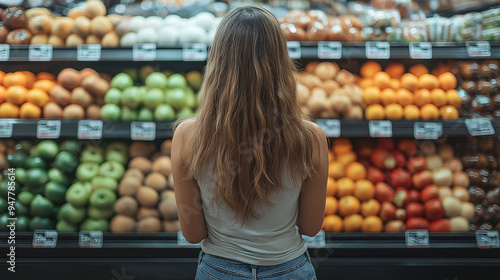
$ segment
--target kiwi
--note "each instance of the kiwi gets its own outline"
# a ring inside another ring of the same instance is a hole
[[[149,174],[152,170],[152,162],[145,157],[138,156],[140,157],[135,157],[135,159],[132,155],[130,156],[134,158],[129,162],[129,168],[136,168],[142,171],[144,175],[145,174]]]
[[[142,182],[142,180],[138,178],[129,176],[127,177],[122,179],[120,183],[118,191],[121,197],[126,195],[131,196],[135,196]]]
[[[138,201],[141,205],[141,206],[150,207],[154,207],[158,204],[159,197],[158,193],[154,188],[146,186],[141,186],[138,190],[135,196]]]
[[[171,175],[172,171],[172,167],[171,160],[168,156],[160,156],[162,157],[158,157],[153,163],[152,168],[153,171],[158,172],[167,177]]]
[[[159,192],[166,189],[167,187],[167,181],[166,177],[162,174],[158,172],[152,172],[146,177],[144,181],[145,185],[146,185],[153,188],[154,189]]]
[[[138,205],[137,200],[130,196],[121,196],[116,202],[114,206],[115,212],[118,214],[126,215],[127,216],[134,217],[136,214],[138,210]]]
[[[159,219],[155,217],[146,217],[138,221],[137,226],[137,232],[140,233],[156,233],[161,231],[162,227],[161,223]]]
[[[136,227],[136,223],[134,219],[130,217],[123,215],[117,215],[112,218],[110,225],[111,232],[116,233],[121,233],[134,232]]]

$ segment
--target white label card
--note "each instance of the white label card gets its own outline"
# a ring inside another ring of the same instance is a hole
[[[287,43],[288,53],[290,58],[295,59],[300,59],[301,57],[301,47],[300,42],[296,41],[288,41]]]
[[[101,231],[80,231],[79,234],[79,246],[82,248],[102,248],[103,242],[103,232]]]
[[[103,125],[103,121],[101,120],[82,120],[78,122],[78,126],[77,137],[79,139],[101,139],[102,137]]]
[[[178,231],[177,236],[177,243],[179,247],[201,247],[201,241],[200,243],[192,244],[194,243],[189,243],[184,236],[182,232],[183,231]]]
[[[32,244],[33,248],[55,248],[57,244],[58,234],[59,233],[55,230],[36,230],[34,231]]]
[[[0,61],[8,61],[10,57],[10,45],[6,44],[0,44]]]
[[[499,232],[494,230],[490,231],[483,230],[479,230],[475,232],[478,248],[484,249],[485,248],[500,248],[500,243]]]
[[[430,122],[416,122],[414,125],[414,138],[417,139],[437,139],[442,136],[443,131],[443,127],[442,123]]]
[[[340,42],[319,42],[318,45],[318,57],[321,59],[340,59],[342,56],[342,43]]]
[[[99,44],[85,44],[83,45],[78,45],[77,48],[77,60],[80,61],[99,61],[101,57],[101,45]]]
[[[326,244],[325,230],[320,230],[318,234],[312,237],[302,235],[302,237],[306,244],[308,248],[324,248]]]
[[[335,137],[340,137],[341,133],[341,124],[340,120],[334,119],[317,119],[316,122],[322,129],[324,132],[326,137],[332,137],[337,138]]]
[[[480,136],[491,135],[495,134],[495,131],[492,124],[491,120],[486,118],[476,118],[474,119],[467,119],[466,118],[465,123],[470,135],[473,136]]]
[[[9,121],[3,120],[1,121],[0,122],[0,138],[8,138],[12,137],[13,129],[13,123]]]
[[[409,248],[428,247],[429,245],[429,234],[427,230],[408,230],[405,232],[406,246]]]
[[[39,120],[37,124],[37,138],[42,139],[51,139],[58,138],[60,137],[61,127],[61,121],[59,120]]]
[[[392,129],[392,122],[390,121],[370,121],[369,124],[369,131],[370,137],[376,138],[383,137],[392,137],[393,134]]]
[[[203,61],[207,60],[208,54],[208,46],[205,44],[199,43],[195,43],[197,44],[187,44],[183,45],[183,49],[182,56],[184,61]]]
[[[152,122],[132,122],[131,125],[131,139],[134,140],[151,140],[151,141],[156,139],[156,123]]]
[[[50,61],[52,60],[53,50],[53,46],[48,44],[38,44],[34,45],[29,45],[29,58],[28,56],[29,61]]]
[[[427,42],[421,42],[419,43],[410,43],[409,45],[409,49],[410,57],[413,59],[432,59],[432,44]]]
[[[133,60],[136,61],[152,61],[156,60],[157,51],[157,47],[155,43],[147,43],[143,44],[137,44],[133,46]]]
[[[482,42],[466,42],[466,50],[469,57],[487,57],[491,56],[491,50],[490,43],[485,41],[480,41]]]
[[[389,59],[390,57],[390,43],[388,42],[366,42],[365,47],[366,57],[369,59]]]

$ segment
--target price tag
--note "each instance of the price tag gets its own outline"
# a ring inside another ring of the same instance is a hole
[[[101,231],[80,231],[79,234],[79,246],[82,248],[102,248],[103,242],[103,232]]]
[[[318,57],[321,59],[340,59],[342,56],[342,43],[340,42],[319,42],[318,45]]]
[[[322,129],[327,137],[339,137],[341,134],[341,125],[340,120],[334,119],[317,119],[316,122]]]
[[[320,230],[318,234],[313,237],[302,235],[302,237],[306,244],[308,248],[324,248],[326,244],[325,232],[322,230]]]
[[[428,122],[416,122],[414,125],[414,138],[417,139],[437,139],[442,136],[443,127],[442,123]]]
[[[57,243],[58,233],[56,230],[35,230],[34,234],[33,235],[33,240],[32,244],[33,248],[55,248]]]
[[[490,44],[491,43],[482,41],[483,42],[466,42],[466,50],[469,57],[487,57],[491,56],[491,51]]]
[[[365,48],[366,56],[369,59],[389,59],[390,57],[390,43],[388,42],[366,42]]]
[[[0,61],[8,61],[10,57],[10,45],[6,44],[0,44]]]
[[[392,137],[393,134],[392,129],[392,122],[390,121],[370,121],[369,124],[369,133],[371,137]]]
[[[80,61],[99,61],[101,57],[101,45],[99,44],[85,44],[83,45],[78,45],[77,48],[77,60]]]
[[[495,131],[493,127],[490,119],[484,118],[476,118],[474,119],[466,119],[465,122],[467,128],[470,135],[473,136],[480,136],[491,135],[495,134]]]
[[[12,122],[3,120],[4,121],[0,122],[0,138],[8,138],[12,137],[13,129],[13,124]]]
[[[427,230],[408,230],[405,232],[406,242],[406,246],[409,248],[428,247],[429,245],[429,235]]]
[[[178,231],[177,236],[177,243],[179,247],[201,247],[201,241],[200,243],[192,244],[194,243],[189,243],[184,236],[182,232],[183,231]]]
[[[156,123],[152,122],[132,122],[131,125],[131,139],[134,140],[151,140],[151,141],[156,139]]]
[[[300,42],[296,41],[288,41],[287,43],[288,53],[290,58],[295,59],[300,59],[301,57],[301,47]]]
[[[78,122],[77,138],[80,139],[102,139],[103,121],[101,120],[82,120]]]
[[[53,46],[48,44],[37,44],[33,45],[29,45],[29,61],[50,61],[52,60],[53,50]]]
[[[60,137],[61,127],[61,121],[59,120],[39,120],[37,124],[37,138],[42,139],[49,139],[58,138]]]
[[[500,243],[499,232],[497,231],[493,231],[479,230],[475,232],[478,248],[500,248]]]
[[[432,44],[427,42],[422,42],[420,43],[410,43],[409,45],[409,49],[410,57],[413,59],[432,59]]]
[[[155,43],[147,43],[143,44],[138,44],[133,46],[133,60],[136,61],[152,61],[156,60],[156,57],[157,53],[156,48],[157,48]]]
[[[184,61],[203,61],[207,60],[208,54],[207,48],[208,50],[208,48],[206,44],[198,43],[194,44],[187,44],[183,45],[183,49],[182,56]]]

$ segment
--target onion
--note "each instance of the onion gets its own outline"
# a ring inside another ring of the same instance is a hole
[[[438,190],[439,194],[439,199],[443,200],[444,198],[448,196],[452,196],[453,195],[452,191],[449,187],[445,186],[440,186]]]
[[[440,168],[433,172],[433,183],[439,186],[451,186],[453,182],[452,177],[452,173],[450,169],[446,168]]]
[[[453,189],[453,196],[463,202],[468,202],[470,197],[468,190],[468,189],[462,186],[455,186]]]
[[[474,217],[475,213],[475,209],[474,205],[470,202],[462,202],[461,205],[461,216],[465,218],[469,221],[471,221]]]
[[[430,170],[434,170],[440,168],[441,168],[444,166],[442,158],[438,155],[437,154],[433,154],[426,157],[427,168]]]
[[[443,206],[446,218],[447,217],[455,217],[460,215],[461,213],[461,201],[458,199],[452,196],[446,196],[442,201]]]
[[[469,177],[466,173],[462,171],[458,171],[458,172],[453,173],[453,185],[456,186],[469,187],[470,183]]]
[[[463,170],[463,166],[462,162],[459,158],[455,157],[445,161],[445,167],[450,169],[454,172],[458,171],[462,171]]]
[[[446,161],[454,157],[454,153],[453,148],[448,144],[444,143],[439,145],[438,152],[442,159]]]
[[[464,232],[469,231],[469,223],[467,219],[459,216],[460,217],[454,217],[450,219],[450,231],[455,232]]]
[[[427,156],[429,156],[435,153],[436,149],[435,143],[432,141],[424,141],[420,143],[419,147],[422,152]]]

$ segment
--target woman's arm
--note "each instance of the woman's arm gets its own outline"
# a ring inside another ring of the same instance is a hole
[[[183,234],[187,241],[191,243],[198,243],[205,239],[208,235],[202,207],[201,195],[196,180],[192,179],[186,179],[185,162],[186,155],[191,147],[189,139],[192,134],[189,130],[193,120],[186,120],[177,127],[173,136],[171,152],[172,168],[172,173],[174,181],[175,191],[175,195],[179,219]]]
[[[300,234],[310,236],[314,236],[320,231],[324,217],[327,181],[328,177],[328,147],[325,135],[321,128],[317,124],[311,123],[315,137],[313,137],[313,164],[317,172],[315,176],[304,181],[299,199],[299,210],[297,224]]]

